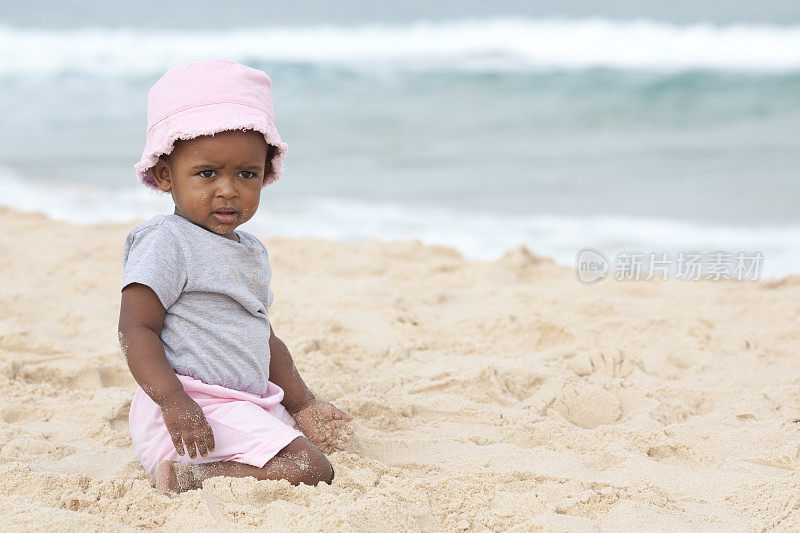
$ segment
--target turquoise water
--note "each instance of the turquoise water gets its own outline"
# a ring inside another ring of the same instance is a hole
[[[519,243],[568,264],[582,247],[663,251],[690,249],[762,250],[767,275],[800,272],[800,215],[795,207],[800,173],[800,24],[788,2],[751,14],[746,6],[699,5],[694,20],[689,5],[675,4],[674,9],[619,3],[600,14],[582,12],[576,3],[556,14],[511,3],[491,14],[483,4],[464,4],[468,9],[430,12],[425,20],[406,14],[370,18],[351,4],[350,22],[282,12],[273,25],[237,26],[234,19],[215,31],[183,19],[176,31],[156,24],[142,31],[108,13],[71,20],[35,19],[30,11],[0,14],[0,83],[0,203],[77,222],[147,218],[153,211],[169,211],[170,203],[136,183],[132,168],[143,148],[147,89],[174,63],[221,55],[267,71],[272,79],[279,132],[290,147],[284,179],[265,190],[259,215],[247,224],[259,234],[318,235],[352,241],[365,237],[412,238],[452,245],[470,257],[493,258]]]

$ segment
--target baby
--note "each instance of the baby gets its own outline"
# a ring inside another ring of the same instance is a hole
[[[141,465],[155,477],[156,488],[165,494],[200,488],[204,479],[219,475],[265,479],[286,479],[293,484],[331,483],[335,472],[325,454],[343,449],[352,432],[352,416],[315,397],[300,376],[285,344],[276,336],[267,314],[274,297],[270,287],[271,272],[267,250],[255,236],[235,228],[252,218],[258,208],[262,188],[278,179],[287,147],[278,134],[274,122],[270,79],[264,72],[224,59],[212,59],[176,66],[161,77],[148,93],[147,138],[143,156],[135,166],[139,180],[153,189],[171,193],[175,206],[173,215],[158,214],[131,230],[124,243],[119,339],[132,374],[139,386],[133,396],[129,418],[132,440]]]

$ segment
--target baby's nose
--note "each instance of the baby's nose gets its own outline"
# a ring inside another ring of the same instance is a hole
[[[217,180],[217,196],[226,197],[235,197],[238,193],[238,187],[236,179],[226,176],[221,179]]]

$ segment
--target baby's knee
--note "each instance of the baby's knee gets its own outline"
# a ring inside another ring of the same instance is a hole
[[[278,455],[294,462],[297,466],[299,482],[311,485],[316,485],[323,482],[331,485],[334,475],[333,467],[327,457],[315,446],[308,441],[304,436],[296,439],[280,451]]]
[[[317,485],[322,482],[331,484],[334,476],[333,467],[326,457],[323,456],[307,463],[299,462],[298,465],[303,475],[304,483],[311,485]]]

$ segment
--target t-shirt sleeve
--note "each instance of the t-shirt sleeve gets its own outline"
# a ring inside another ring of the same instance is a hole
[[[254,237],[253,235],[253,239],[259,244],[263,251],[270,279],[271,279],[271,267],[269,263],[269,256],[266,248],[259,238]],[[274,294],[271,289],[270,285],[268,285],[267,290],[267,307],[269,308],[272,304],[274,300]]]
[[[186,263],[178,240],[172,232],[162,224],[142,228],[127,235],[123,250],[123,277],[120,291],[131,283],[139,283],[150,287],[158,297],[165,309],[173,305],[185,288],[187,280]]]

